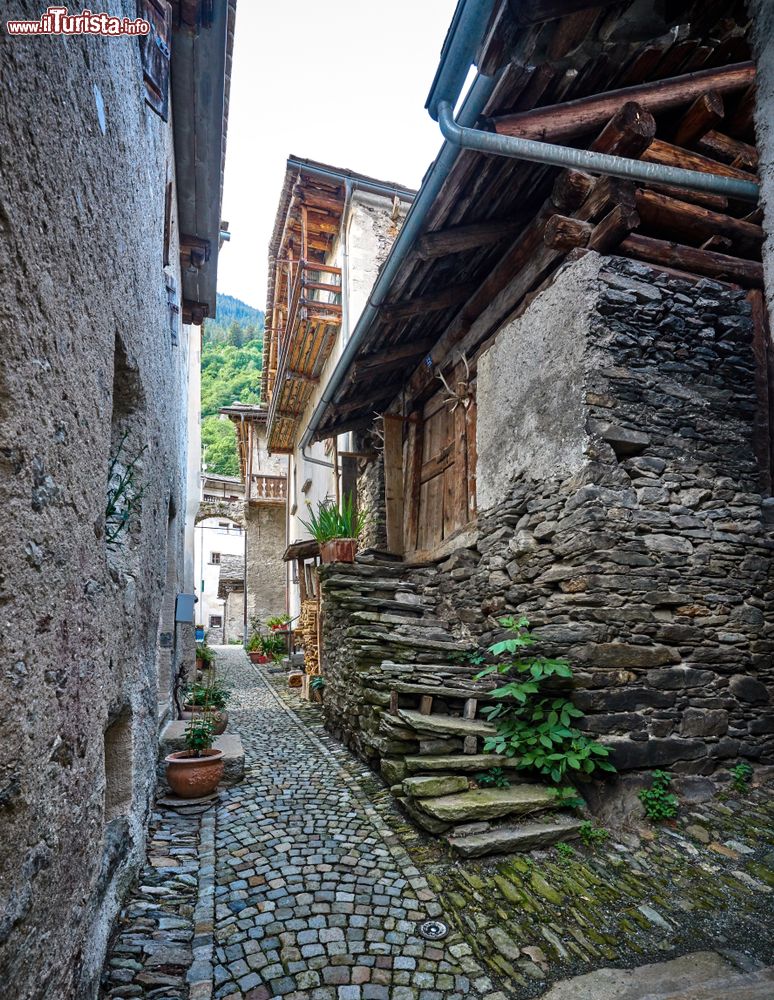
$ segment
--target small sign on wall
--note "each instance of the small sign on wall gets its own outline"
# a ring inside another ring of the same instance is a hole
[[[175,613],[175,622],[194,623],[194,608],[197,599],[194,594],[179,593],[176,598]]]

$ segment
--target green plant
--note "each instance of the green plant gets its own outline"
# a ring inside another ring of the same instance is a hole
[[[215,655],[212,649],[204,643],[200,643],[196,645],[196,659],[200,659],[204,662],[205,666],[209,667],[215,659]]]
[[[608,831],[603,828],[597,827],[590,821],[585,821],[580,824],[578,832],[581,840],[586,847],[591,847],[600,845],[606,841],[609,837]]]
[[[201,756],[202,751],[212,748],[214,737],[214,725],[210,718],[195,715],[189,721],[185,731],[185,745],[190,754],[195,757]]]
[[[531,655],[529,649],[536,641],[528,629],[528,618],[507,616],[499,623],[511,633],[508,638],[489,647],[489,651],[494,657],[511,654],[507,661],[489,665],[477,674],[477,680],[495,672],[505,675],[513,674],[515,678],[489,693],[499,703],[481,710],[496,725],[497,733],[485,739],[484,751],[518,758],[518,768],[534,770],[558,785],[570,775],[588,776],[599,770],[614,772],[615,766],[608,760],[609,750],[580,731],[573,722],[585,714],[561,694],[550,695],[545,691],[546,685],[569,680],[573,673],[567,661]]]
[[[367,523],[368,515],[366,510],[356,511],[351,493],[343,499],[340,511],[334,501],[327,500],[318,502],[317,511],[313,510],[310,503],[308,506],[310,520],[301,522],[315,540],[322,543],[336,539],[357,538]]]
[[[675,818],[678,811],[678,799],[673,793],[669,792],[669,786],[673,777],[667,772],[655,770],[652,776],[652,783],[650,788],[641,790],[638,795],[644,806],[647,817],[654,822]]]
[[[323,691],[326,685],[326,681],[324,677],[320,675],[316,675],[311,678],[309,685],[311,690],[319,691]]]
[[[493,767],[484,772],[480,773],[475,776],[478,785],[482,787],[492,786],[497,787],[509,787],[510,783],[503,769],[499,767]]]
[[[230,692],[218,680],[213,680],[212,683],[206,685],[197,683],[192,684],[185,697],[185,702],[190,705],[206,709],[210,708],[220,710],[224,709],[230,697]]]
[[[247,647],[248,652],[258,652],[266,656],[275,657],[282,655],[286,650],[286,644],[284,636],[273,634],[263,634],[259,632],[254,632],[249,641]]]
[[[562,861],[568,862],[575,857],[575,849],[568,843],[564,842],[560,842],[556,846],[557,853]]]
[[[740,793],[744,793],[747,789],[753,775],[753,769],[749,763],[742,762],[731,768],[732,784],[734,790]]]
[[[120,460],[128,434],[124,433],[114,455],[110,458],[108,474],[106,507],[105,512],[105,541],[108,548],[117,549],[123,545],[125,532],[139,512],[141,502],[145,487],[137,487],[136,479],[139,462],[147,446],[143,446],[137,454],[125,464]]]
[[[278,629],[283,627],[291,622],[290,616],[286,614],[277,616],[273,616],[267,619],[266,624],[269,629]]]

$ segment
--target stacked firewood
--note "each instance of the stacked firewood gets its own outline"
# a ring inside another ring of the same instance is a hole
[[[305,672],[309,675],[320,675],[320,664],[318,634],[318,619],[319,611],[317,599],[309,599],[302,602],[297,631],[301,634],[304,651]]]

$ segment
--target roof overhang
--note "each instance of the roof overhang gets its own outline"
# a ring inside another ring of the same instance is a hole
[[[193,1],[181,0],[176,6],[172,38],[171,87],[181,259],[181,299],[184,322],[200,324],[206,316],[214,317],[216,308],[216,283],[221,224],[222,185],[236,0]]]

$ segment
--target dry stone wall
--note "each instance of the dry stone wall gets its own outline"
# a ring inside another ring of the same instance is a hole
[[[576,670],[575,702],[588,713],[584,725],[611,746],[621,771],[665,766],[686,774],[707,774],[738,759],[774,763],[774,715],[772,711],[771,500],[761,493],[755,434],[759,421],[750,307],[744,292],[716,282],[678,278],[633,261],[591,255],[569,266],[546,292],[553,306],[547,313],[540,298],[497,338],[501,347],[518,352],[520,336],[540,309],[540,327],[559,338],[569,329],[584,340],[568,378],[560,352],[554,352],[554,370],[543,371],[544,390],[582,409],[582,424],[561,447],[565,458],[537,476],[514,461],[511,477],[478,518],[478,541],[437,564],[418,569],[368,557],[354,566],[322,568],[327,725],[395,783],[405,780],[408,760],[423,756],[425,772],[433,757],[481,750],[445,731],[435,739],[407,724],[424,694],[435,692],[432,712],[460,718],[471,693],[486,701],[465,654],[496,640],[498,615],[516,610],[529,616],[544,651],[568,656]],[[518,433],[510,417],[534,390],[535,380],[525,371],[511,384],[511,407],[500,407],[503,435]],[[551,419],[531,426],[531,449],[556,449]],[[493,434],[497,427],[487,414],[485,365],[479,366],[478,407]],[[519,357],[523,370],[547,364],[545,352]],[[581,295],[589,311],[579,322],[565,323]]]

